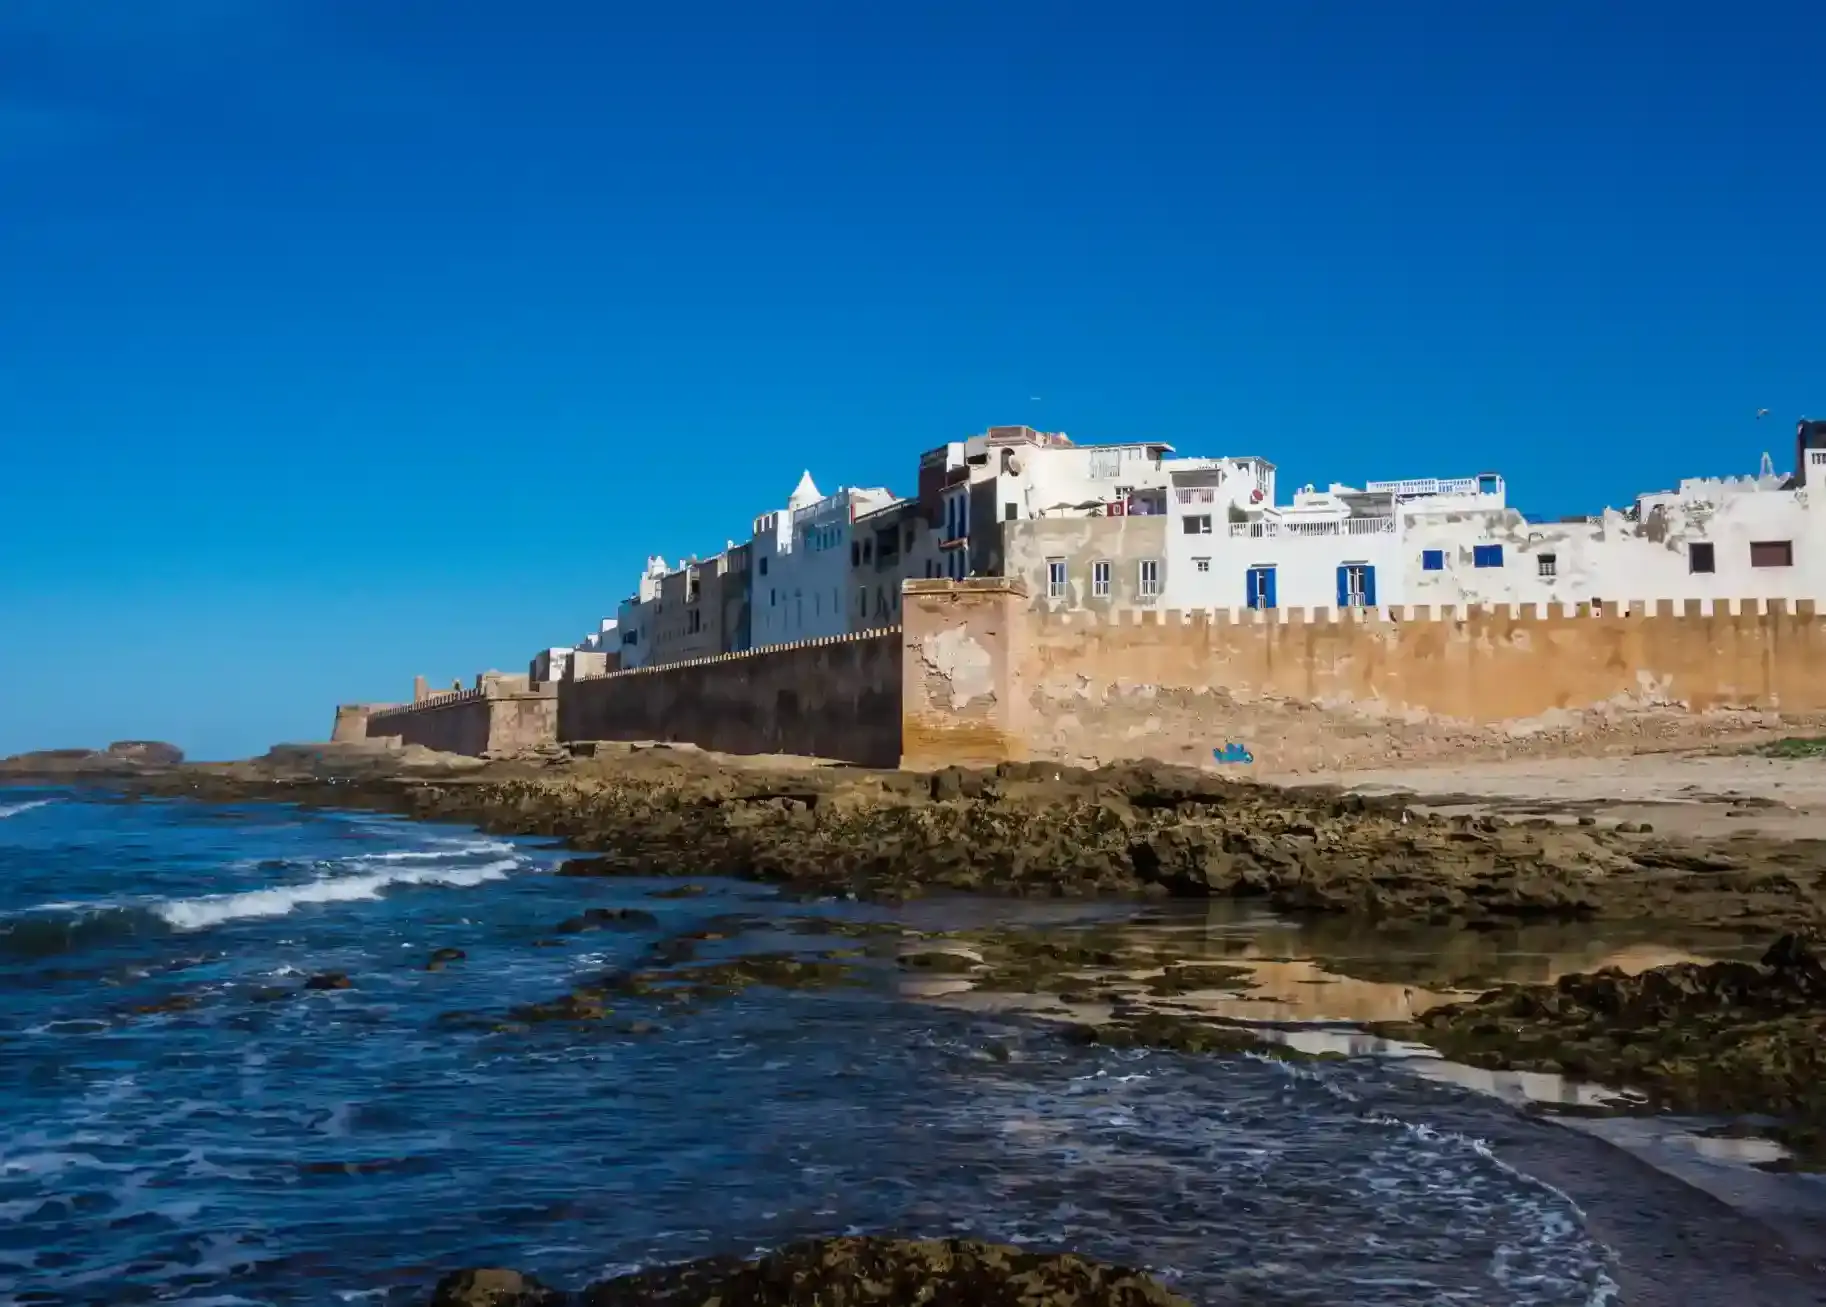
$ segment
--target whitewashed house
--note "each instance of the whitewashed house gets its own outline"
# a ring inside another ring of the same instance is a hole
[[[614,628],[620,643],[621,667],[636,667],[648,665],[653,637],[662,614],[662,582],[670,569],[662,556],[649,556],[634,595],[620,602]]]
[[[821,495],[807,470],[783,510],[762,515],[755,520],[749,576],[750,639],[754,647],[847,633],[851,628],[851,554],[856,517],[893,504],[895,497],[886,489],[841,488],[829,496]]]

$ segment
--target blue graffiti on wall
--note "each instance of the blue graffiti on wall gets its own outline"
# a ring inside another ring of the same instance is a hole
[[[1244,745],[1234,742],[1229,742],[1224,747],[1213,750],[1214,759],[1219,763],[1234,763],[1249,764],[1253,762],[1253,755]]]

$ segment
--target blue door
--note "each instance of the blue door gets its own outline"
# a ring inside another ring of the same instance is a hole
[[[1340,608],[1376,606],[1375,569],[1370,564],[1352,563],[1337,567],[1337,604]]]
[[[1276,607],[1276,569],[1271,566],[1249,568],[1246,575],[1246,605],[1252,609],[1272,609]]]

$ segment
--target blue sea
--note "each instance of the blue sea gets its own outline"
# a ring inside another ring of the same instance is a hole
[[[736,912],[776,921],[863,908],[788,900],[761,886],[706,879],[697,898],[652,898],[673,882],[558,877],[552,846],[363,814],[111,799],[67,790],[0,789],[0,1303],[408,1303],[452,1267],[507,1264],[568,1287],[623,1269],[848,1230],[956,1233],[1058,1246],[1154,1268],[1197,1302],[1582,1305],[1613,1301],[1612,1258],[1569,1197],[1507,1161],[1486,1139],[1514,1125],[1509,1108],[1366,1061],[1312,1064],[1077,1048],[1022,1018],[956,1012],[909,997],[891,958],[861,962],[862,984],[830,990],[751,989],[685,1009],[618,1000],[612,1022],[493,1028],[508,1006],[548,999],[674,935]],[[651,928],[554,937],[555,925],[591,907],[650,911]],[[831,946],[832,940],[761,929],[709,946],[723,949]],[[306,977],[345,972],[350,988],[309,992]],[[1030,909],[962,904],[976,920]],[[464,959],[427,971],[436,949],[462,949]]]

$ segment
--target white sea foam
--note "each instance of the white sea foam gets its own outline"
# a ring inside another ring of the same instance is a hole
[[[352,864],[386,864],[428,861],[449,861],[454,857],[510,853],[514,851],[513,846],[507,842],[488,840],[452,840],[440,842],[443,847],[427,850],[407,850],[358,855],[348,860]]]
[[[377,899],[382,891],[394,885],[438,885],[463,888],[502,878],[521,864],[515,858],[502,858],[475,865],[448,865],[450,854],[445,853],[445,865],[411,866],[394,870],[327,876],[300,884],[169,901],[150,906],[153,913],[180,931],[202,929],[239,919],[283,916],[302,905]]]
[[[38,799],[9,804],[0,804],[0,819],[8,818],[30,810],[51,804],[54,800],[47,798]]]

